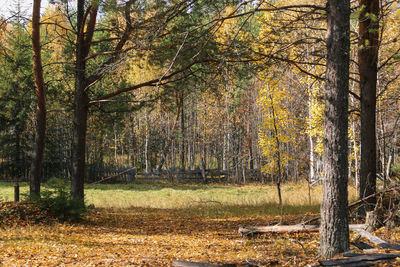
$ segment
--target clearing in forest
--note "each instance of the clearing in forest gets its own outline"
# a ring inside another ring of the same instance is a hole
[[[184,185],[164,184],[128,184],[124,185],[104,185],[88,186],[86,196],[88,204],[94,204],[95,208],[89,210],[81,223],[64,223],[47,221],[37,224],[23,220],[22,211],[14,217],[13,204],[0,205],[0,217],[6,222],[0,229],[0,263],[5,266],[26,265],[39,266],[87,265],[142,266],[170,266],[173,260],[237,264],[248,262],[263,266],[273,265],[284,266],[302,266],[317,262],[316,256],[318,252],[318,233],[276,234],[268,234],[250,239],[243,239],[238,233],[238,227],[245,225],[273,225],[278,223],[292,224],[301,222],[318,213],[321,192],[319,187],[314,187],[310,206],[307,185],[287,184],[283,186],[283,197],[285,205],[282,217],[277,206],[275,186],[262,185],[235,186],[231,185],[200,185],[188,184]],[[1,183],[0,190],[3,200],[11,200],[12,184]],[[11,217],[5,219],[7,210]],[[27,190],[27,186],[23,186],[22,191]],[[382,232],[383,238],[389,238]]]

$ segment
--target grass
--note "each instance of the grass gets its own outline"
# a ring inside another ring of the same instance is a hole
[[[85,189],[86,205],[93,204],[98,208],[115,209],[124,209],[134,207],[153,209],[162,209],[180,211],[184,213],[192,213],[208,217],[215,217],[238,216],[248,214],[261,215],[265,214],[276,215],[282,214],[278,205],[277,194],[275,185],[262,185],[258,184],[244,185],[212,184],[208,185],[198,184],[147,183],[131,183],[129,184],[109,184],[87,185]],[[284,206],[282,212],[284,214],[299,214],[318,211],[321,201],[322,189],[321,185],[314,186],[311,193],[311,203],[309,199],[307,184],[303,183],[298,184],[292,183],[282,184],[282,194]],[[0,183],[0,200],[9,201],[13,200],[13,183]],[[27,183],[21,183],[21,194],[27,194],[29,189]],[[355,190],[350,186],[349,191],[349,199],[355,199]]]

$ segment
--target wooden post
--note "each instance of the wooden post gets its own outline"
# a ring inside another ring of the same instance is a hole
[[[201,158],[201,162],[202,166],[201,172],[204,184],[205,183],[207,183],[206,175],[205,166],[205,162],[203,158]]]
[[[19,194],[20,196],[19,184],[17,181],[14,185],[14,202],[19,202],[20,199]]]

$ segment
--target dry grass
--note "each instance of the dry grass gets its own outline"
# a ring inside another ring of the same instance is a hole
[[[277,193],[275,185],[263,185],[259,184],[243,185],[213,184],[209,185],[193,184],[151,183],[130,183],[132,184],[92,185],[86,186],[85,197],[86,205],[93,204],[99,208],[105,208],[122,209],[135,207],[161,209],[166,209],[199,214],[203,216],[212,217],[237,216],[248,214],[261,215],[265,214],[276,215],[281,214],[281,210],[278,205]],[[314,186],[311,191],[311,200],[309,194],[307,184],[303,183],[289,183],[282,185],[283,209],[283,214],[299,214],[318,211],[321,201],[322,189],[321,185]],[[11,201],[13,197],[13,188],[11,183],[0,183],[0,197],[6,201]],[[355,190],[349,186],[349,199],[355,199]],[[21,193],[28,193],[28,186],[25,184],[21,184]]]

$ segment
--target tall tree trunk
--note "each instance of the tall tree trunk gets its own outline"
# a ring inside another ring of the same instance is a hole
[[[364,7],[360,15],[359,22],[359,50],[358,57],[360,81],[361,105],[361,151],[360,174],[360,188],[359,197],[361,199],[376,192],[376,130],[376,94],[377,72],[378,50],[379,42],[378,38],[379,34],[379,0],[360,0],[360,6]],[[366,210],[372,209],[376,200],[375,198],[368,199],[369,205],[360,209],[360,214],[364,215]]]
[[[378,116],[379,124],[379,132],[380,134],[378,142],[377,140],[378,151],[377,151],[380,158],[380,173],[382,176],[384,184],[384,188],[386,188],[387,184],[386,169],[386,146],[387,146],[386,142],[385,131],[385,127],[383,117],[383,112],[381,112],[376,116]],[[378,104],[377,108],[380,110],[381,108],[379,104]]]
[[[148,173],[150,172],[149,155],[149,130],[149,124],[148,111],[146,108],[145,113],[145,132],[146,130],[145,139],[145,146],[144,150],[145,164],[145,172]]]
[[[84,201],[84,190],[85,168],[85,157],[86,139],[87,123],[89,104],[89,100],[88,93],[86,89],[86,79],[85,75],[86,63],[85,59],[89,52],[90,44],[94,29],[94,25],[97,14],[97,6],[93,7],[89,6],[90,19],[86,28],[87,32],[85,34],[85,11],[84,0],[77,0],[77,41],[76,46],[75,79],[74,106],[73,132],[72,157],[72,167],[71,192],[71,197],[76,200],[80,200]]]
[[[359,195],[359,165],[357,144],[356,127],[356,120],[354,119],[353,118],[351,122],[352,140],[352,147],[354,154],[354,172],[355,188]],[[351,90],[354,91],[355,89],[355,82],[353,79],[351,86]],[[351,106],[354,106],[354,96],[350,96]],[[354,73],[354,77],[355,79],[355,75]]]
[[[183,91],[181,91],[180,94],[180,104],[181,108],[180,121],[181,141],[180,146],[181,144],[180,151],[180,165],[181,170],[185,170],[185,127],[185,122],[184,115],[185,117],[184,110],[184,98]]]
[[[77,73],[76,80],[75,96],[74,105],[75,105],[73,125],[73,151],[72,160],[73,174],[71,182],[71,197],[74,199],[79,199],[84,200],[84,190],[85,168],[85,157],[86,137],[87,123],[88,111],[89,99],[87,93],[84,88],[85,88],[84,78],[82,79],[82,73]]]
[[[253,112],[251,103],[253,99],[252,100],[251,90],[252,89],[248,88],[247,93],[248,93],[247,98],[248,98],[247,107],[247,115],[249,116],[246,120],[246,142],[248,149],[248,166],[250,169],[254,169],[253,146],[252,138],[251,115]]]
[[[225,120],[223,123],[223,140],[222,163],[222,169],[225,170],[227,169],[227,129]]]
[[[328,0],[327,5],[328,24],[327,39],[327,51],[324,126],[324,151],[323,158],[324,166],[323,199],[321,210],[320,245],[320,252],[323,257],[331,257],[336,254],[349,250],[348,203],[348,191],[347,189],[348,179],[348,95],[350,42],[349,37],[350,31],[349,27],[350,11],[350,4],[349,0]]]
[[[277,149],[276,153],[276,157],[278,169],[278,174],[276,183],[277,187],[278,197],[279,202],[279,206],[282,210],[283,207],[281,191],[281,187],[280,187],[282,179],[281,152],[281,145],[280,140],[278,136],[278,131],[276,123],[276,117],[273,100],[273,97],[270,95],[271,106],[274,130],[273,134],[276,142]]]
[[[41,0],[34,0],[33,4],[32,23],[32,38],[33,60],[33,67],[35,88],[37,105],[36,110],[36,119],[35,140],[33,158],[31,165],[30,182],[30,196],[40,196],[40,189],[42,166],[45,143],[46,121],[46,112],[45,101],[44,82],[41,56],[40,35],[40,10]]]

